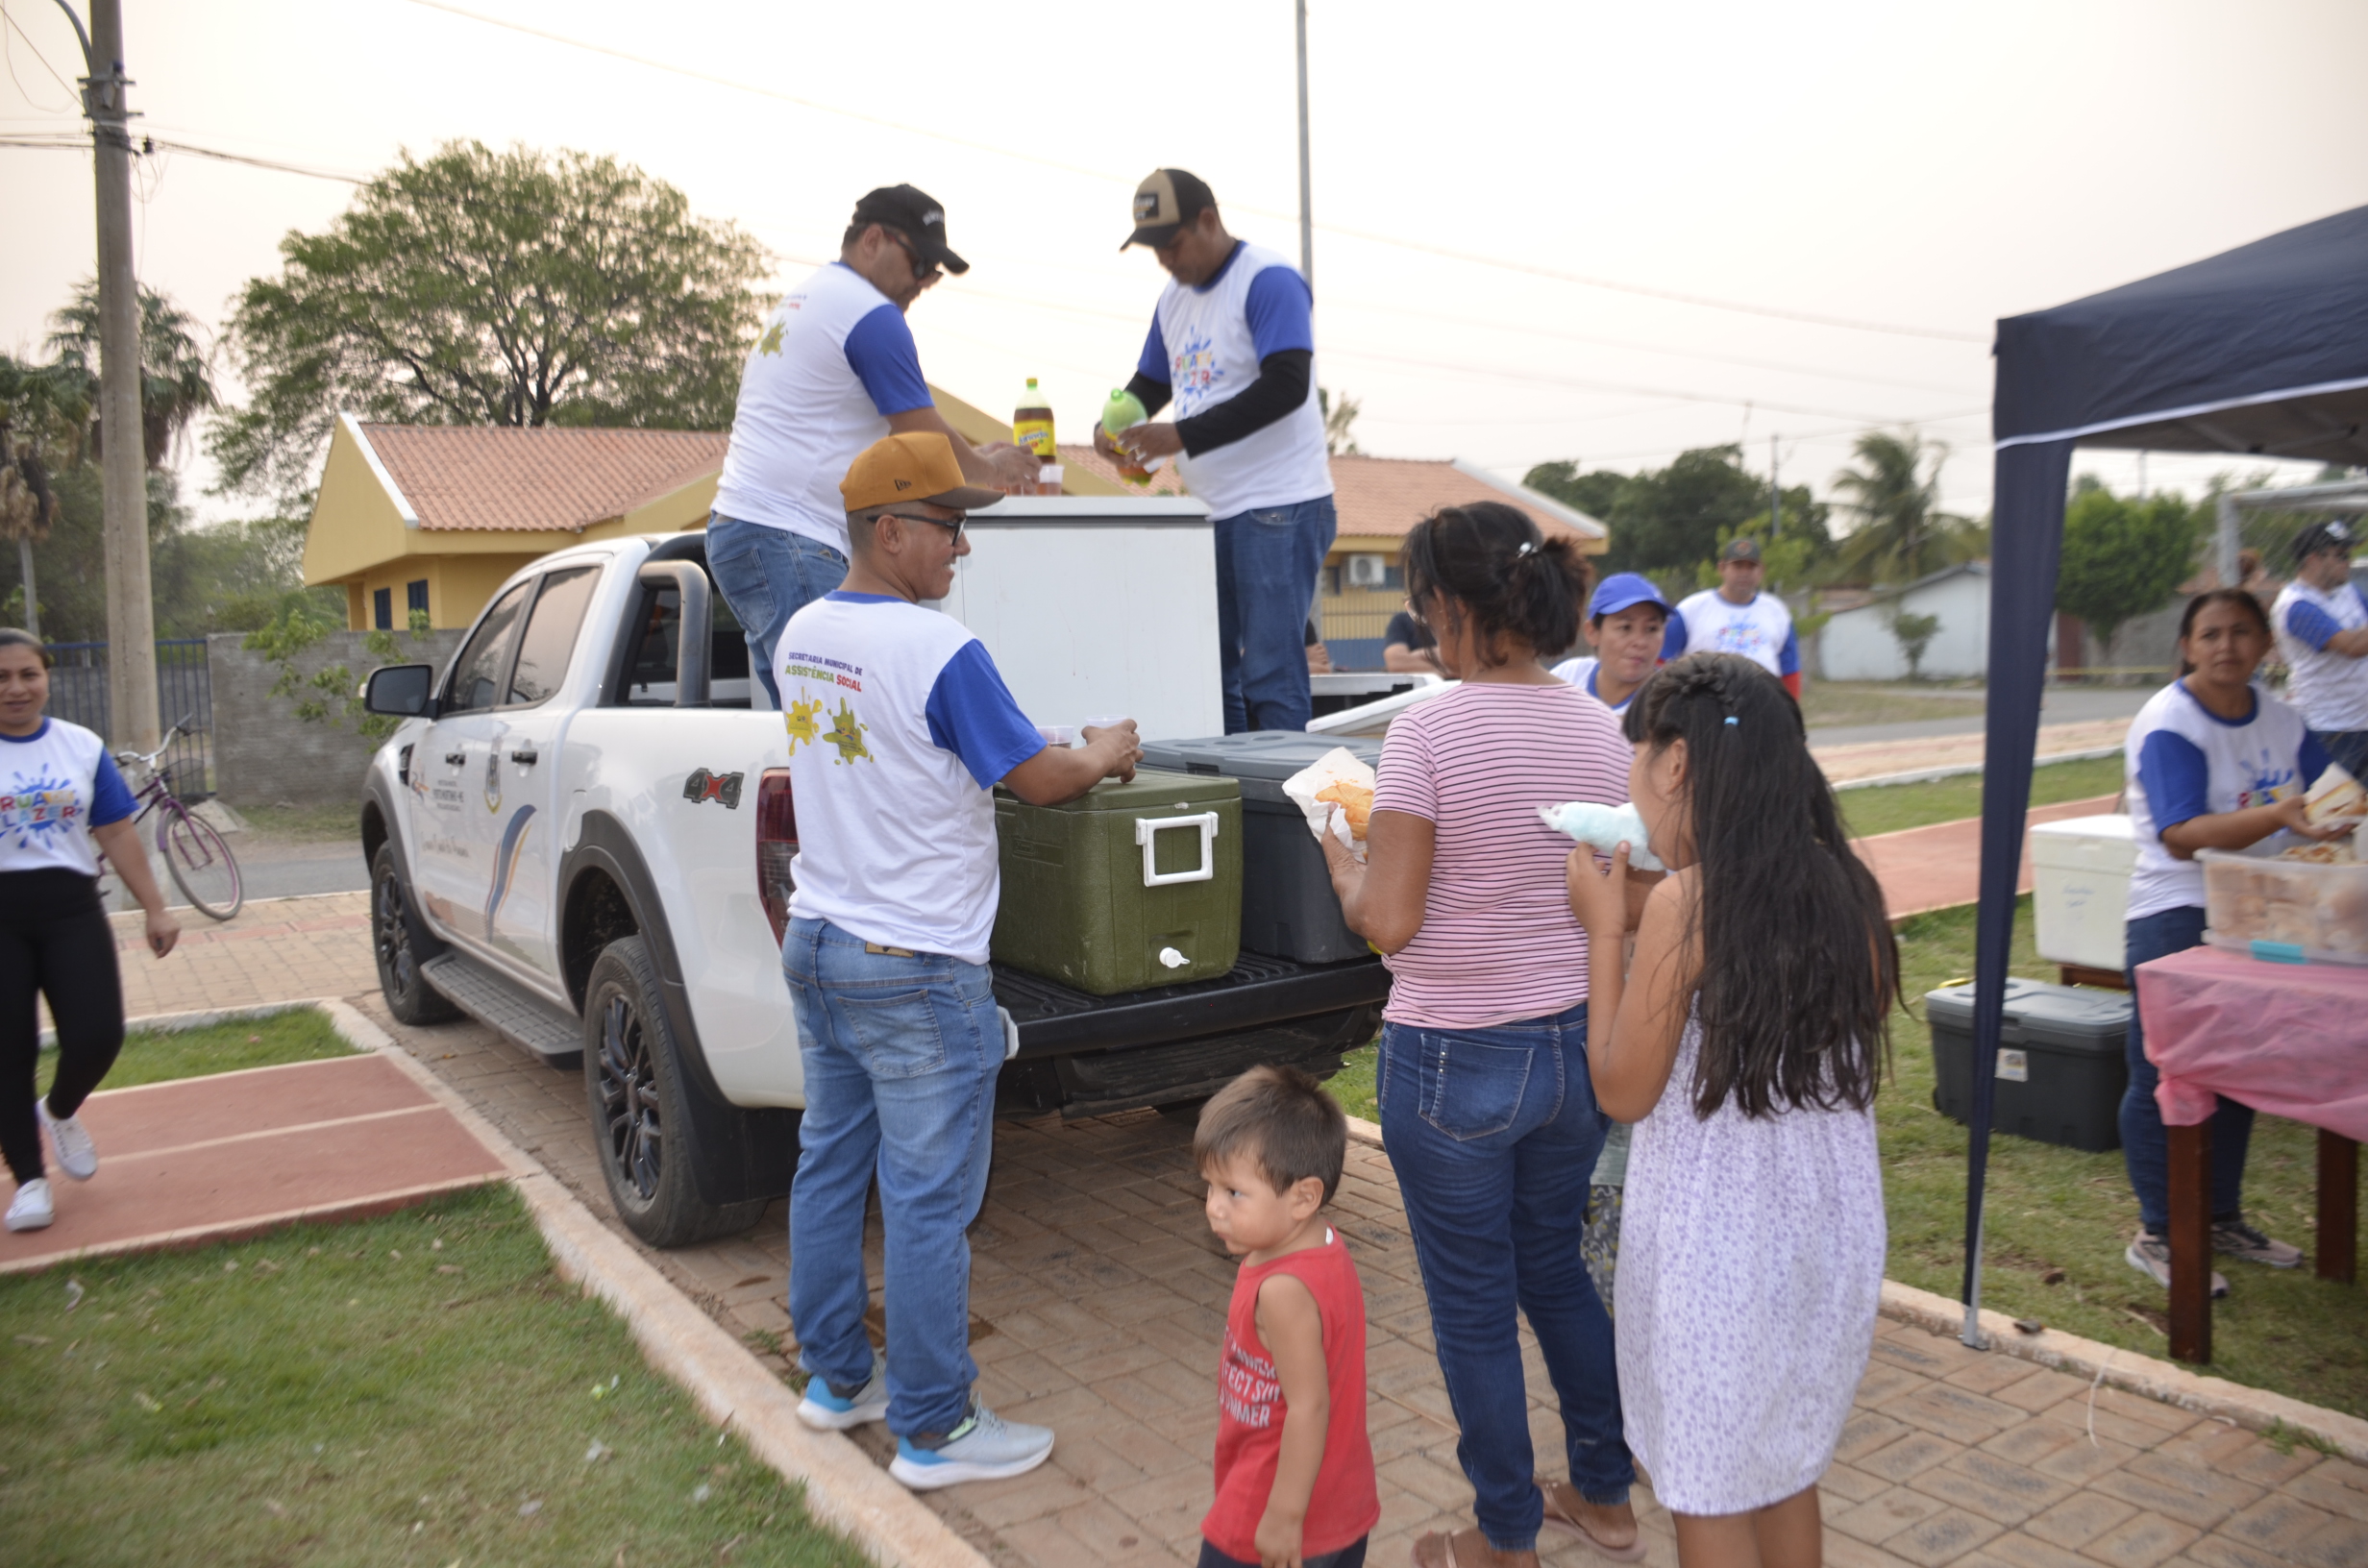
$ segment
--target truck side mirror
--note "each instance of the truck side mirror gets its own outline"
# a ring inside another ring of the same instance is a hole
[[[384,667],[371,673],[363,687],[364,705],[370,713],[401,718],[434,717],[432,694],[434,678],[434,667],[426,663]]]

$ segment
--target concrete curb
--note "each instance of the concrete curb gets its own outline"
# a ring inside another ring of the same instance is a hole
[[[654,1368],[687,1390],[707,1417],[738,1434],[755,1456],[803,1489],[807,1510],[815,1519],[844,1533],[882,1568],[988,1568],[988,1560],[842,1434],[808,1430],[795,1415],[797,1398],[727,1331],[685,1299],[660,1272],[606,1228],[559,1182],[366,1017],[339,998],[316,1002],[347,1041],[391,1060],[501,1159],[545,1238],[558,1271],[621,1314]]]
[[[267,1003],[236,1008],[160,1014],[126,1018],[126,1033],[144,1032],[167,1033],[187,1031],[233,1019],[262,1017],[321,1005],[311,999]],[[46,1050],[56,1049],[57,1037],[55,1029],[43,1029],[39,1036],[39,1049]]]
[[[1830,786],[1837,792],[1935,781],[1954,777],[1983,773],[1985,765],[1982,761],[1878,775],[1836,783]],[[2035,756],[2033,768],[2122,755],[2125,749],[2123,745]]]
[[[2281,1426],[2330,1445],[2354,1462],[2368,1463],[2368,1421],[2186,1369],[2176,1364],[2054,1330],[2023,1335],[2007,1314],[1985,1310],[1980,1318],[1990,1350],[2260,1433]],[[1955,1300],[1886,1279],[1879,1309],[1883,1315],[1954,1339],[1961,1334],[1964,1308]],[[1384,1146],[1380,1128],[1372,1121],[1348,1116],[1349,1137],[1377,1148]]]

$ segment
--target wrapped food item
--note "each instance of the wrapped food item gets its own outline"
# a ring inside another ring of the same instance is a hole
[[[1364,842],[1367,838],[1375,791],[1374,787],[1343,778],[1316,793],[1316,800],[1339,805],[1347,821],[1352,842]]]
[[[1335,747],[1282,783],[1283,793],[1300,808],[1313,834],[1320,841],[1328,831],[1361,862],[1367,858],[1366,839],[1377,778],[1373,769],[1345,747]]]
[[[1538,808],[1547,826],[1610,856],[1621,842],[1630,845],[1629,865],[1638,870],[1662,870],[1665,868],[1650,849],[1645,826],[1633,804],[1608,805],[1593,802],[1576,801]]]
[[[2306,820],[2314,825],[2338,821],[2356,821],[2368,817],[2368,791],[2339,764],[2331,764],[2312,784],[2306,796]]]

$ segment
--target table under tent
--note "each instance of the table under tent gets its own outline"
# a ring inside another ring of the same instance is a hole
[[[1979,1346],[1983,1202],[2016,884],[2044,679],[2072,453],[2076,446],[2299,458],[2368,466],[2368,206],[2318,220],[2182,268],[2046,310],[2001,320],[1996,339],[1992,566],[1964,1275],[1964,1342]]]

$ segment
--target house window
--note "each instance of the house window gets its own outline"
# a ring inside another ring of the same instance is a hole
[[[413,616],[427,612],[429,608],[429,584],[427,579],[417,579],[407,584],[407,608]]]
[[[373,625],[376,629],[388,630],[393,628],[391,588],[382,587],[373,591]]]

